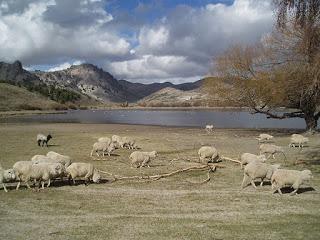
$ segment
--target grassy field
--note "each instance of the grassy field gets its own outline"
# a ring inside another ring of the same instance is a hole
[[[53,109],[59,105],[59,104],[53,101],[48,99],[37,93],[34,93],[22,88],[4,83],[0,83],[0,111],[20,110],[24,109],[25,110],[34,110],[49,109]]]
[[[270,132],[276,137],[275,143],[285,147],[289,159],[286,164],[281,156],[269,162],[281,163],[284,168],[297,169],[310,169],[313,173],[312,188],[306,186],[295,196],[272,194],[270,185],[266,185],[255,190],[250,186],[241,191],[240,187],[243,175],[238,164],[230,162],[221,162],[224,167],[211,174],[211,181],[204,184],[196,184],[206,178],[206,171],[184,173],[156,181],[111,181],[110,177],[104,176],[106,180],[100,184],[70,186],[66,183],[56,182],[50,188],[39,191],[29,190],[23,187],[18,191],[14,190],[14,183],[7,193],[0,189],[0,239],[219,239],[320,239],[320,139],[319,135],[311,136],[310,146],[301,151],[287,148],[290,132]],[[236,159],[243,152],[258,153],[258,145],[255,138],[260,132],[251,130],[217,130],[213,135],[207,135],[203,130],[195,128],[171,128],[127,125],[85,124],[0,124],[0,163],[5,168],[11,167],[18,160],[29,160],[34,154],[45,154],[49,150],[72,156],[73,161],[82,162],[92,162],[97,168],[123,176],[146,175],[168,172],[197,164],[197,151],[200,145],[215,145],[222,155]],[[98,137],[111,135],[114,134],[133,136],[144,150],[157,150],[160,156],[152,162],[151,167],[140,170],[130,167],[128,157],[131,151],[127,150],[116,150],[113,156],[98,160],[89,157],[91,147]],[[39,148],[35,142],[36,133],[50,133],[54,136],[48,148]],[[306,164],[293,165],[296,160],[305,160]]]

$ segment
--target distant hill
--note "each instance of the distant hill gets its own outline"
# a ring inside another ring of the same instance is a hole
[[[208,98],[207,94],[202,93],[199,88],[193,90],[185,91],[177,89],[170,87],[166,87],[138,101],[138,105],[142,106],[153,107],[162,107],[160,106],[167,107],[177,107],[181,106],[185,107],[192,106],[204,106],[206,105],[206,101]]]
[[[26,82],[39,82],[39,78],[33,74],[28,71],[23,69],[22,66],[21,62],[17,61],[13,62],[15,63],[9,64],[11,63],[0,62],[0,80],[5,80],[9,82],[19,83]]]
[[[199,88],[201,84],[201,80],[194,83],[187,83],[175,85],[169,82],[161,83],[144,84],[140,83],[135,83],[124,80],[117,80],[109,73],[91,64],[80,64],[82,65],[72,66],[68,69],[52,72],[47,72],[37,71],[33,73],[44,82],[48,84],[57,84],[62,87],[72,89],[80,92],[103,102],[122,102],[126,101],[131,102],[135,102],[147,96],[164,88],[169,87],[176,88],[174,89],[189,90]]]
[[[21,110],[40,110],[59,109],[61,105],[55,102],[56,101],[49,100],[40,94],[31,92],[23,88],[5,83],[0,83],[0,111]]]
[[[145,84],[139,83],[135,83],[124,80],[117,80],[111,74],[96,66],[88,63],[75,66],[62,70],[53,72],[35,71],[31,72],[22,68],[22,64],[18,61],[11,64],[0,62],[0,82],[4,82],[25,88],[30,91],[39,93],[59,103],[66,103],[71,102],[75,103],[90,102],[99,102],[102,104],[107,104],[128,102],[133,103],[145,101],[159,97],[158,101],[161,101],[159,96],[167,91],[168,98],[175,99],[173,95],[177,94],[176,98],[179,104],[184,101],[189,101],[181,95],[189,96],[194,99],[200,98],[198,93],[200,88],[203,83],[203,79],[192,83],[174,84],[169,82]],[[161,89],[166,89],[161,93]],[[169,90],[170,89],[178,90],[177,91]],[[193,93],[188,91],[194,91]]]

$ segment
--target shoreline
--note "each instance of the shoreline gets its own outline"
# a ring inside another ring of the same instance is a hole
[[[125,123],[91,123],[69,122],[0,122],[0,126],[4,125],[8,125],[13,126],[13,125],[22,126],[32,126],[37,125],[41,126],[48,125],[67,125],[71,126],[76,125],[74,126],[80,125],[101,127],[106,126],[112,126],[116,128],[119,127],[127,127],[129,128],[134,127],[143,129],[144,128],[154,128],[173,129],[177,129],[184,130],[188,129],[193,130],[203,130],[203,134],[206,134],[209,136],[214,136],[215,132],[216,131],[220,132],[224,131],[229,132],[235,131],[234,132],[240,131],[249,132],[259,132],[263,133],[263,132],[286,133],[306,133],[305,129],[293,128],[224,128],[216,127],[212,134],[207,134],[205,131],[205,127],[191,126],[180,126],[158,125],[135,124]],[[316,133],[320,133],[320,129],[319,131]]]

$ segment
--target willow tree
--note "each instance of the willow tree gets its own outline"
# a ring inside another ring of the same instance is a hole
[[[222,79],[232,83],[232,90],[225,91],[229,98],[241,105],[251,107],[257,113],[262,113],[267,115],[267,117],[281,119],[298,117],[299,118],[304,118],[308,130],[314,130],[317,126],[317,122],[320,116],[320,10],[320,5],[319,1],[313,0],[298,1],[291,0],[275,1],[278,11],[277,24],[272,33],[264,37],[262,41],[254,45],[246,46],[233,46],[228,49],[220,56],[215,61],[216,67],[215,69]],[[283,111],[279,111],[279,107],[284,107],[291,110]]]

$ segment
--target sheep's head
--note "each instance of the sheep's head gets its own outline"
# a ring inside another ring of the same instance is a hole
[[[261,155],[259,155],[258,158],[261,162],[265,162],[267,159],[265,155],[263,154]]]
[[[92,179],[94,183],[99,183],[101,179],[101,176],[99,172],[97,171],[99,170],[94,170],[94,173]]]
[[[55,170],[56,174],[59,175],[63,174],[65,171],[65,167],[61,164],[60,163],[56,165]]]
[[[302,176],[303,180],[307,180],[306,181],[311,179],[312,177],[313,179],[312,172],[309,170],[303,170],[302,172]]]
[[[157,151],[152,151],[150,155],[150,157],[157,157],[158,155]]]
[[[51,138],[52,140],[52,136],[50,134],[47,136],[47,140],[48,142]]]
[[[309,138],[308,137],[304,137],[302,143],[308,143],[309,142]]]
[[[9,170],[5,170],[4,173],[4,178],[8,181],[12,181],[16,179],[16,177],[15,173],[13,169],[7,169]]]

